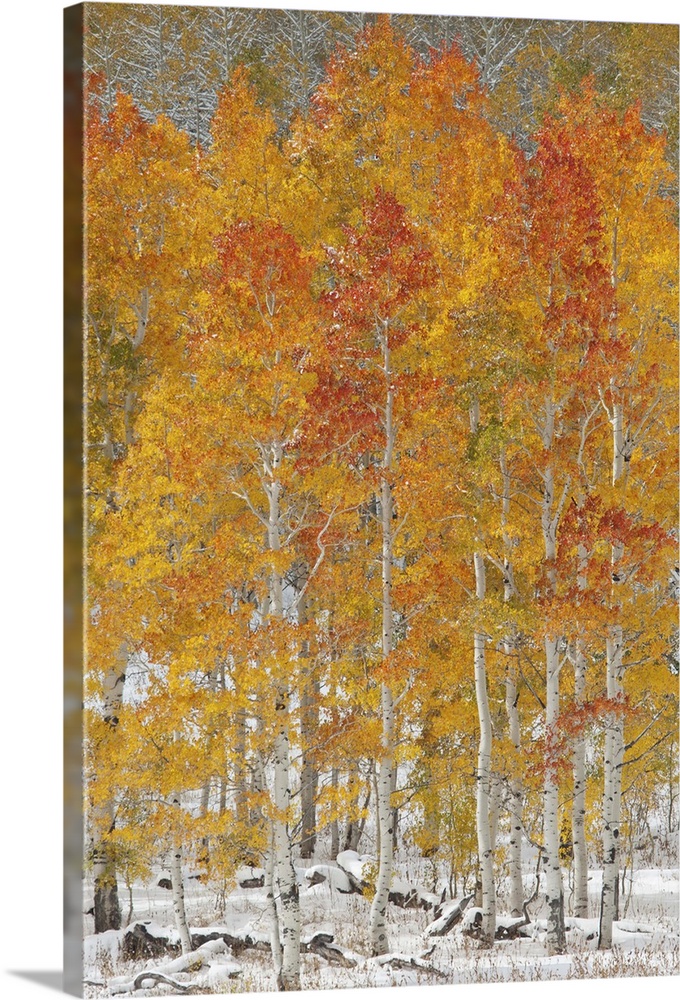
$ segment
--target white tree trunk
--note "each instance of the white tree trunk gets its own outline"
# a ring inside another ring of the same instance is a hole
[[[620,712],[609,712],[606,724],[604,758],[603,839],[604,863],[598,948],[605,949],[612,947],[613,923],[617,918],[620,844],[621,778],[624,754],[623,718]],[[623,634],[621,626],[615,626],[607,640],[607,698],[619,700],[623,692],[621,681]]]
[[[509,904],[511,915],[522,916],[524,897],[522,874],[522,820],[524,792],[522,778],[516,768],[509,781],[509,797],[510,833],[508,853]],[[500,463],[503,482],[501,525],[505,553],[504,564],[504,601],[509,603],[515,592],[512,556],[513,542],[507,530],[507,524],[510,513],[511,478],[507,463],[506,452],[502,449]],[[516,667],[511,661],[513,650],[513,637],[509,636],[503,645],[506,658],[505,701],[509,738],[519,756],[521,736],[518,703],[517,672]]]
[[[382,738],[383,752],[378,766],[377,783],[377,816],[380,838],[378,875],[375,894],[370,908],[370,937],[372,955],[388,954],[389,948],[386,925],[386,915],[393,870],[393,811],[391,807],[391,775],[393,763],[394,721],[393,697],[389,685],[382,683],[381,688],[381,706],[383,727]]]
[[[480,728],[477,764],[477,792],[476,817],[478,849],[482,888],[482,916],[481,939],[486,945],[491,945],[495,937],[496,905],[494,879],[494,855],[490,819],[490,797],[492,736],[491,716],[488,699],[486,668],[486,635],[481,631],[474,631],[474,669],[476,698]],[[479,601],[484,601],[486,590],[484,557],[476,551],[474,558],[476,596]]]
[[[175,921],[175,926],[180,938],[182,953],[187,954],[192,951],[191,939],[186,917],[184,894],[184,884],[182,870],[182,850],[181,841],[177,839],[172,849],[170,870],[171,875],[173,910]],[[175,796],[172,803],[174,809],[181,811],[179,796]]]
[[[574,916],[581,918],[588,918],[587,865],[587,847],[585,827],[586,803],[586,736],[582,733],[577,736],[574,745],[572,755],[573,785],[572,814],[573,873],[574,883]],[[577,705],[582,705],[585,699],[586,679],[586,659],[580,639],[576,644],[574,660],[574,697]],[[588,552],[583,544],[578,544],[579,568],[577,583],[580,592],[586,591],[587,585]]]
[[[549,954],[564,953],[566,946],[563,888],[559,852],[559,792],[557,763],[554,759],[556,733],[559,716],[560,687],[559,636],[547,634],[545,640],[546,682],[546,756],[544,782],[544,835],[547,903],[548,907],[547,934],[546,942]],[[557,528],[561,511],[561,503],[555,504],[554,468],[548,463],[543,474],[542,527],[548,586],[554,594],[557,584],[555,564]],[[553,445],[555,421],[555,404],[548,398],[545,405],[545,422],[542,435],[544,449],[548,454]]]
[[[379,864],[375,895],[371,904],[369,924],[370,945],[373,955],[381,955],[390,952],[386,924],[386,915],[393,868],[393,812],[391,804],[392,773],[394,765],[394,696],[389,684],[384,681],[381,685],[381,710],[382,722],[381,755],[378,762],[376,783],[377,817],[379,840]],[[387,331],[384,331],[384,371],[386,380],[385,447],[381,493],[382,558],[382,658],[387,659],[393,651],[394,637],[392,602],[393,530],[393,505],[392,488],[389,478],[393,457],[395,434],[393,420],[394,395],[391,383],[390,353],[387,341]]]
[[[513,774],[510,779],[509,788],[510,835],[508,857],[509,904],[511,916],[521,916],[524,899],[522,875],[522,828],[523,790],[521,776]],[[509,670],[506,674],[506,711],[508,718],[510,740],[519,753],[520,747],[520,731],[517,688],[514,671]],[[506,652],[509,656],[509,651],[506,646]]]
[[[575,917],[588,918],[588,893],[587,889],[588,871],[587,845],[585,827],[586,805],[586,760],[585,756],[586,744],[584,735],[579,735],[575,742],[572,756],[573,778],[572,825],[574,896],[573,908]],[[585,656],[579,647],[576,653],[574,668],[574,696],[577,704],[583,704],[586,681],[586,671]]]
[[[273,841],[276,903],[282,941],[281,966],[277,984],[281,991],[300,990],[300,931],[301,927],[298,883],[294,867],[289,822],[291,792],[290,727],[290,691],[282,677],[277,684],[275,692],[274,791]],[[270,550],[277,553],[280,549],[280,512],[279,505],[282,487],[276,479],[267,484],[269,503],[268,537]],[[270,614],[280,620],[284,615],[282,578],[275,570],[271,575],[270,588]],[[280,446],[274,446],[271,466],[274,471],[280,462],[282,453]]]
[[[110,798],[94,809],[92,818],[95,829],[92,842],[92,850],[94,885],[94,912],[95,934],[121,927],[121,915],[115,864],[107,845],[109,832],[113,830],[115,819],[115,803]],[[122,703],[129,654],[127,644],[121,643],[115,661],[105,675],[102,692],[103,702],[103,719],[112,735],[117,729]]]
[[[308,643],[304,642],[300,655],[303,665],[300,721],[301,739],[303,749],[300,776],[300,802],[302,823],[300,849],[300,857],[306,859],[313,858],[316,845],[317,829],[316,807],[318,791],[318,770],[314,745],[317,740],[319,717],[318,701],[319,687],[313,673],[313,664],[310,658]],[[304,598],[300,603],[298,611],[298,621],[301,626],[307,621],[307,607]]]
[[[276,895],[282,941],[282,960],[278,985],[281,991],[300,990],[300,921],[299,888],[293,862],[291,839],[287,819],[290,808],[290,753],[288,727],[288,710],[287,697],[279,691],[277,695],[277,730],[274,748],[274,794],[275,816],[273,821],[276,881]]]
[[[604,756],[603,836],[604,869],[603,874],[598,949],[612,948],[613,923],[618,917],[619,854],[622,775],[624,752],[624,722],[622,711],[611,711],[606,720]],[[607,698],[621,701],[623,694],[623,627],[618,623],[610,631],[606,644],[606,682]],[[624,474],[625,462],[630,459],[624,434],[623,407],[618,403],[614,403],[611,413],[613,440],[612,486],[619,485]],[[617,565],[623,555],[623,546],[614,543],[611,556],[612,578],[612,607],[617,608],[616,587]]]
[[[551,745],[559,715],[559,663],[558,644],[556,639],[546,637],[545,644],[546,666],[546,731],[548,755],[544,780],[544,835],[547,902],[548,906],[547,935],[546,941],[549,954],[562,954],[566,947],[564,915],[563,888],[559,853],[560,841],[557,767],[551,758]]]
[[[270,926],[270,942],[275,975],[278,984],[281,978],[282,962],[281,936],[275,895],[274,862],[275,852],[273,823],[270,829],[269,850],[266,858],[264,887]],[[261,766],[261,771],[265,770]]]

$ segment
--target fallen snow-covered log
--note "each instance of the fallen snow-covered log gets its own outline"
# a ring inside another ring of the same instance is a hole
[[[426,911],[433,910],[435,911],[440,904],[440,895],[436,893],[430,892],[422,887],[416,886],[415,891],[405,905],[405,908],[419,908]]]
[[[178,950],[178,945],[171,945],[168,931],[151,921],[137,921],[128,927],[123,935],[122,948],[122,956],[124,960],[132,961],[141,958],[156,958],[165,955],[169,951]]]
[[[429,892],[422,886],[412,884],[400,878],[393,878],[389,891],[388,900],[400,908],[421,908],[425,910],[434,909],[439,903],[439,896]]]
[[[368,868],[375,866],[376,862],[372,856],[364,855],[359,855],[356,851],[348,850],[340,853],[337,857],[337,864],[347,875],[350,885],[351,891],[359,894],[363,894],[364,890],[369,887],[370,883],[366,876]]]
[[[446,934],[462,920],[464,911],[473,898],[472,894],[459,899],[450,900],[439,904],[435,910],[435,918],[426,928],[424,932],[424,937],[431,937],[442,936]]]
[[[442,970],[438,969],[425,961],[421,957],[407,955],[399,953],[390,953],[385,955],[379,956],[373,959],[375,963],[381,966],[389,965],[393,968],[400,969],[416,969],[441,980],[448,981],[450,977],[447,973]]]
[[[497,915],[496,920],[495,940],[510,940],[519,937],[531,937],[531,922],[525,917],[520,918],[502,915]]]
[[[109,981],[109,990],[111,994],[129,993],[148,988],[147,983],[153,986],[161,984],[168,985],[177,991],[182,993],[199,992],[203,984],[186,977],[182,979],[178,977],[188,973],[196,973],[205,968],[210,968],[213,960],[217,959],[222,978],[234,978],[240,975],[242,971],[240,966],[223,960],[221,956],[226,949],[226,943],[220,939],[208,942],[197,949],[173,960],[160,967],[148,968],[139,972],[131,979],[117,977]]]
[[[316,865],[306,870],[305,875],[305,879],[308,887],[328,882],[331,888],[343,894],[349,894],[358,890],[352,888],[349,877],[345,871],[338,867],[333,867],[330,865]]]
[[[330,962],[348,968],[357,966],[357,961],[351,953],[334,942],[334,936],[327,932],[316,932],[311,936],[301,939],[301,951],[316,954]]]
[[[337,855],[337,863],[341,872],[346,876],[348,888],[338,886],[338,891],[345,893],[350,892],[364,895],[365,891],[371,884],[368,878],[368,871],[376,865],[375,858],[369,855],[359,855],[356,851],[346,850]],[[439,897],[420,886],[412,884],[395,876],[392,880],[388,895],[388,901],[401,908],[415,908],[432,909],[439,901]],[[328,879],[338,879],[330,873],[339,871],[325,865],[318,865],[308,870],[306,876],[310,885]]]
[[[109,983],[109,990],[110,994],[129,993],[134,992],[138,990],[150,988],[159,984],[168,985],[178,992],[186,993],[193,990],[193,984],[182,983],[175,979],[169,977],[160,972],[154,971],[143,971],[136,975],[134,979],[118,983],[113,982]]]
[[[238,870],[236,874],[236,880],[239,887],[243,889],[258,888],[264,887],[265,875],[264,869],[249,866]]]
[[[271,950],[271,942],[268,934],[253,929],[248,926],[237,931],[231,931],[225,928],[205,928],[206,940],[214,936],[213,940],[218,938],[226,943],[236,957],[246,949]]]
[[[229,947],[233,955],[237,956],[247,949],[271,951],[271,941],[269,935],[247,926],[236,932],[220,927],[207,928],[202,932],[192,932],[192,942],[209,945],[214,942]],[[301,939],[301,951],[317,954],[328,961],[348,967],[354,967],[357,961],[351,953],[335,943],[333,934],[321,931]]]
[[[525,915],[520,918],[506,915],[496,915],[495,940],[510,940],[519,937],[531,937],[531,922],[525,910]],[[478,906],[467,910],[462,921],[462,933],[469,937],[480,938],[482,930],[482,910]]]

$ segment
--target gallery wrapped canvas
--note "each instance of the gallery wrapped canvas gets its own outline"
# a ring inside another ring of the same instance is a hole
[[[91,998],[678,974],[678,922],[677,345],[678,25],[131,4],[87,3],[67,10],[67,228],[73,272],[67,274],[68,506],[84,562],[67,591],[68,957],[71,990]]]

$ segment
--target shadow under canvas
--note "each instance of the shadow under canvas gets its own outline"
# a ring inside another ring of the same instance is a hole
[[[23,978],[43,986],[47,988],[63,992],[63,971],[41,971],[9,970],[12,975]]]

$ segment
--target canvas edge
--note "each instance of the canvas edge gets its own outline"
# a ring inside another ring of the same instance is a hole
[[[64,621],[64,878],[63,918],[64,992],[77,996],[83,995],[83,918],[82,887],[83,859],[83,772],[82,768],[83,636],[83,387],[83,40],[85,5],[81,3],[63,9],[63,166],[64,226],[63,319],[64,365],[63,403],[64,429],[63,459],[64,549],[63,603]]]

